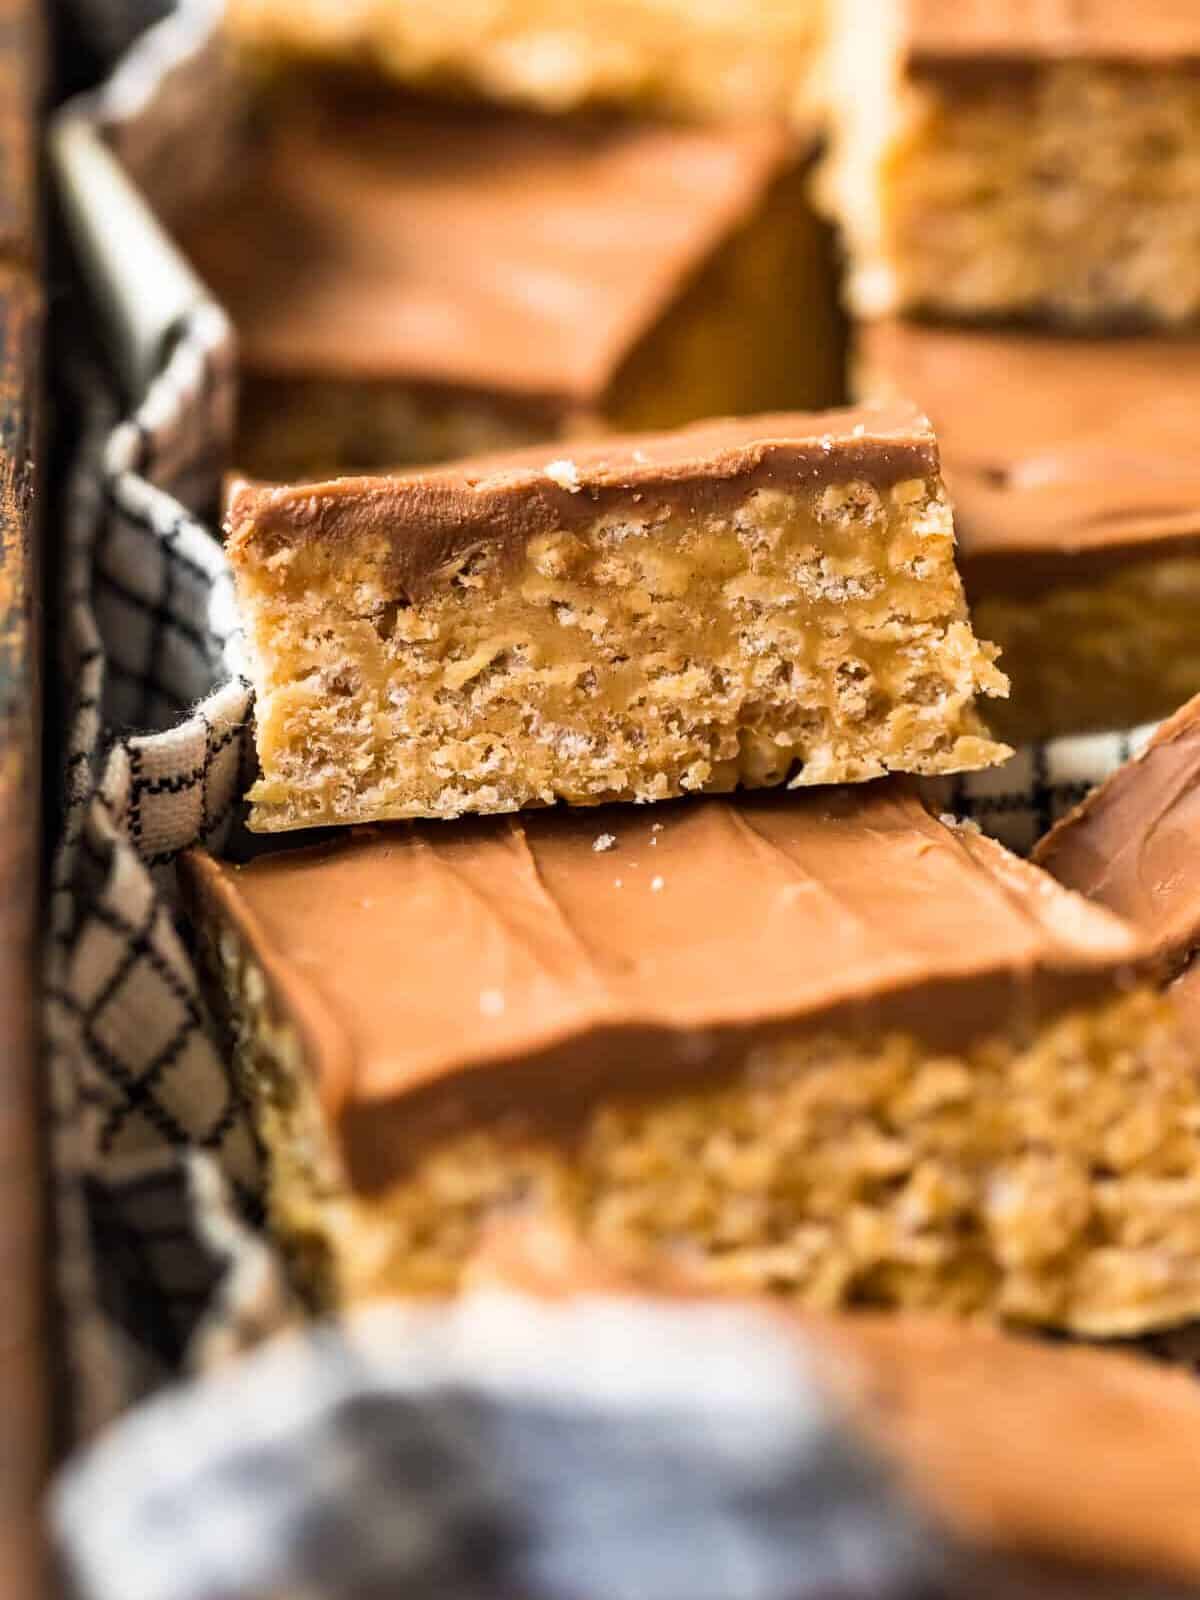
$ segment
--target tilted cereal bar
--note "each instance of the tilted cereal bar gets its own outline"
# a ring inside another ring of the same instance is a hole
[[[665,436],[626,436],[557,457],[547,449],[407,475],[286,488],[242,486],[232,493],[228,546],[250,646],[261,776],[251,792],[253,828],[270,830],[379,819],[509,811],[532,805],[663,799],[686,792],[865,780],[895,770],[937,774],[992,764],[1008,752],[990,740],[974,706],[978,693],[1004,693],[1005,681],[967,621],[935,441],[923,416],[904,406],[875,411],[773,416],[706,425]]]

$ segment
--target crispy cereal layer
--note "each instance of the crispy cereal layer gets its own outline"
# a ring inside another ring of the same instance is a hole
[[[896,95],[892,104],[848,106],[843,159],[834,184],[854,255],[853,296],[864,313],[917,309],[970,319],[1022,315],[1075,326],[1183,324],[1200,316],[1200,75],[1194,67],[1066,62],[990,70],[925,71],[882,93]]]
[[[951,515],[937,483],[910,479],[882,493],[866,482],[755,491],[732,507],[671,520],[639,509],[638,496],[587,526],[531,539],[515,573],[495,549],[480,548],[441,571],[432,592],[411,604],[387,587],[386,529],[378,546],[305,539],[260,555],[249,537],[239,553],[239,595],[254,655],[260,779],[251,792],[252,826],[268,831],[339,822],[506,811],[563,800],[578,805],[750,787],[859,781],[893,771],[940,773],[991,764],[1007,752],[989,739],[974,704],[978,693],[1004,693],[1005,680],[970,629],[954,559]]]

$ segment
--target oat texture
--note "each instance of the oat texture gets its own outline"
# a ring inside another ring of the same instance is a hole
[[[238,1057],[268,1154],[271,1212],[305,1289],[323,1307],[377,1294],[452,1293],[495,1222],[519,1217],[552,1226],[625,1275],[734,1294],[766,1292],[807,1308],[917,1308],[1109,1339],[1181,1324],[1200,1314],[1200,1104],[1195,1066],[1165,1002],[1143,989],[1047,1021],[1024,1042],[991,1037],[957,1053],[933,1052],[909,1035],[800,1037],[754,1048],[734,1081],[652,1102],[614,1099],[585,1110],[571,1135],[481,1130],[432,1149],[391,1189],[371,1198],[353,1194],[344,1180],[294,1032],[274,1021],[261,979],[228,934],[220,958],[238,1022]]]
[[[868,90],[843,108],[842,159],[829,188],[848,231],[854,263],[852,293],[859,311],[922,310],[963,318],[1030,317],[1082,328],[1192,323],[1200,313],[1200,74],[1195,67],[1066,62],[964,71],[920,71],[883,93],[893,97],[888,105],[871,104]]]
[[[1086,584],[1051,586],[1035,597],[987,596],[972,606],[973,619],[980,632],[998,644],[1012,687],[1010,700],[998,703],[988,718],[999,736],[1018,742],[1080,732],[1128,728],[1165,717],[1200,690],[1200,643],[1195,622],[1200,613],[1200,562],[1193,556],[1135,562]]]
[[[1006,681],[970,628],[954,559],[951,515],[937,481],[909,480],[881,493],[866,482],[754,490],[727,507],[691,515],[629,503],[517,548],[484,545],[448,564],[415,602],[389,584],[392,536],[385,527],[349,542],[262,535],[244,525],[230,545],[254,665],[260,778],[251,792],[253,827],[267,831],[341,822],[508,811],[562,801],[577,805],[774,785],[860,781],[891,771],[938,773],[988,765],[1008,752],[989,738],[974,704],[978,693],[1004,693]],[[570,457],[559,457],[545,468],[569,492]]]

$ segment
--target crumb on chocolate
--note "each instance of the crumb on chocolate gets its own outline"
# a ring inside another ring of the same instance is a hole
[[[581,492],[581,486],[578,469],[572,460],[565,458],[560,458],[548,463],[544,469],[547,476],[560,487],[573,494]]]

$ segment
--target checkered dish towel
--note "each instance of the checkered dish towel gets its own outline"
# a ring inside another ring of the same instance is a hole
[[[165,210],[221,165],[220,116],[237,102],[215,28],[217,0],[187,0],[138,39],[98,94],[60,114],[53,141],[66,210],[91,186],[105,187],[108,257],[86,263],[114,312],[132,410],[125,416],[81,341],[66,377],[80,393],[87,421],[66,502],[58,637],[62,679],[71,697],[62,833],[56,857],[45,971],[56,1240],[55,1286],[69,1439],[83,1442],[169,1378],[192,1373],[191,1386],[121,1424],[60,1497],[60,1529],[90,1593],[121,1598],[247,1593],[230,1575],[197,1589],[188,1575],[218,1572],[223,1550],[237,1547],[269,1593],[291,1585],[297,1550],[313,1554],[308,1583],[288,1591],[323,1596],[378,1592],[344,1583],[315,1553],[352,1518],[365,1484],[403,1497],[415,1471],[405,1430],[457,1465],[475,1449],[476,1412],[464,1407],[477,1348],[466,1342],[453,1363],[413,1365],[362,1340],[351,1349],[331,1333],[220,1377],[199,1375],[297,1320],[276,1256],[254,1227],[261,1203],[257,1154],[243,1105],[210,1029],[172,897],[174,856],[195,843],[222,848],[252,767],[250,687],[237,670],[237,623],[228,568],[213,530],[221,474],[228,462],[234,357],[227,319],[199,290],[171,298],[180,281],[162,241],[144,238],[120,188],[131,178]],[[1024,751],[1004,769],[955,781],[945,803],[1020,850],[1142,741],[1149,730],[1127,735],[1061,741]],[[165,8],[131,0],[75,0],[102,40],[128,37],[131,15]],[[713,1444],[703,1406],[694,1414],[674,1408],[664,1449],[691,1463]],[[747,1562],[740,1596],[809,1592],[780,1585],[766,1547],[749,1555],[732,1532],[728,1559]],[[339,1548],[371,1564],[396,1552],[378,1523],[363,1518]],[[681,1588],[641,1586],[639,1594],[708,1594],[705,1540],[677,1553],[689,1573]],[[652,1411],[664,1377],[638,1343],[623,1342]],[[588,1426],[605,1434],[611,1467],[617,1450],[601,1398],[580,1378]],[[550,1471],[565,1397],[538,1436],[536,1472]],[[396,1557],[428,1577],[448,1555],[432,1548]],[[175,1466],[161,1475],[136,1468],[141,1447],[172,1454]],[[246,1481],[264,1485],[259,1526],[240,1495]],[[431,1509],[427,1482],[423,1512],[453,1522],[461,1510],[453,1496]],[[152,1564],[179,1537],[188,1559]],[[694,1394],[703,1395],[705,1364],[696,1346]],[[453,1398],[441,1443],[441,1392]],[[301,1362],[305,1382],[284,1382]],[[618,1498],[604,1513],[635,1509]]]

